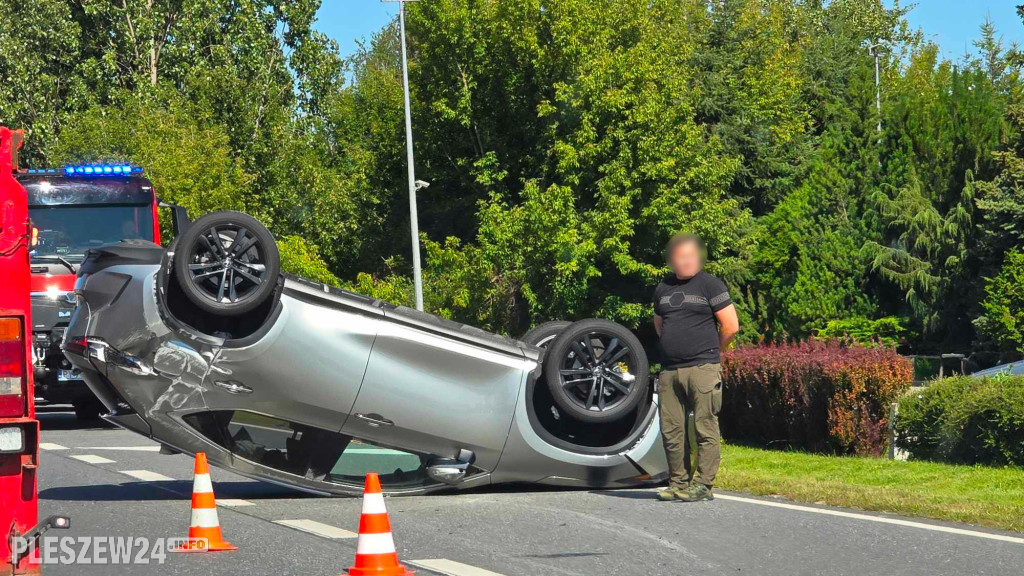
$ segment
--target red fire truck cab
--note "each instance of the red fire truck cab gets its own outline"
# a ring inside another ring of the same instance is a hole
[[[75,307],[73,290],[78,268],[87,249],[123,239],[142,239],[159,243],[160,235],[157,198],[151,182],[142,176],[142,169],[126,164],[91,164],[67,166],[60,169],[28,170],[16,174],[17,181],[26,189],[34,243],[31,253],[32,345],[36,395],[51,403],[73,404],[80,419],[96,419],[103,407],[89,390],[79,374],[64,357],[60,349],[64,333]]]

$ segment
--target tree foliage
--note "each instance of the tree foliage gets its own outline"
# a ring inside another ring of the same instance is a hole
[[[983,302],[984,314],[975,321],[982,333],[992,339],[1005,351],[1024,355],[1024,251],[1015,247],[1006,256],[1005,263],[997,275],[986,280],[986,296]]]
[[[677,231],[699,232],[708,243],[712,270],[731,286],[748,341],[800,338],[821,330],[888,325],[886,318],[900,317],[904,346],[924,352],[1000,346],[1007,338],[989,330],[995,296],[978,278],[999,278],[1006,254],[1023,245],[1024,146],[1021,53],[1005,46],[990,22],[980,29],[973,53],[947,61],[922,32],[907,26],[904,5],[880,0],[502,0],[425,0],[406,7],[417,176],[432,183],[419,196],[427,306],[435,313],[515,335],[541,320],[600,315],[643,329],[650,313],[650,288],[665,272],[661,246]],[[225,207],[245,209],[267,222],[280,240],[286,269],[402,304],[411,302],[410,239],[398,26],[391,22],[348,56],[314,27],[320,0],[26,0],[0,5],[0,121],[29,129],[25,160],[36,168],[72,160],[126,159],[144,165],[162,197],[183,204],[194,214]],[[879,55],[881,115],[876,108],[875,62],[869,46]]]

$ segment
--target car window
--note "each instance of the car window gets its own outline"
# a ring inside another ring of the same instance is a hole
[[[344,483],[362,483],[368,472],[379,472],[383,485],[393,487],[422,485],[427,478],[425,471],[426,459],[418,455],[389,448],[381,447],[361,440],[353,440],[346,448],[332,470],[332,481]]]
[[[426,474],[427,456],[380,446],[333,431],[309,426],[247,411],[212,411],[185,416],[185,421],[207,438],[238,456],[257,464],[317,481],[362,486],[367,472],[377,472],[384,487],[419,487],[437,483]]]

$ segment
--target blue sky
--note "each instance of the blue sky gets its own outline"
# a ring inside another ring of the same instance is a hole
[[[1023,0],[918,0],[917,5],[908,17],[911,24],[924,30],[927,36],[941,46],[943,54],[950,58],[958,58],[968,49],[973,49],[971,42],[978,37],[978,29],[987,16],[991,17],[1007,46],[1014,41],[1024,45],[1024,27],[1016,14],[1015,5]],[[397,14],[397,3],[374,0],[323,0],[317,27],[337,41],[344,55],[354,52],[358,39],[369,40],[372,35]]]
[[[914,26],[922,29],[928,38],[936,42],[941,48],[945,57],[954,58],[961,56],[967,50],[973,51],[972,41],[979,37],[979,28],[987,17],[991,18],[999,34],[1003,36],[1005,47],[1014,41],[1024,45],[1024,26],[1016,13],[1016,5],[1023,2],[1019,0],[919,0],[917,5],[908,16],[909,22]]]
[[[337,41],[344,56],[355,51],[359,40],[369,41],[373,34],[398,14],[398,4],[394,2],[382,2],[378,0],[322,0],[322,5],[319,11],[316,27]]]

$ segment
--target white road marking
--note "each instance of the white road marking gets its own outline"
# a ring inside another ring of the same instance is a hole
[[[174,479],[164,475],[146,470],[123,470],[125,471],[120,471],[121,473],[143,481],[173,481]]]
[[[781,502],[777,502],[716,493],[714,498],[725,500],[825,515],[875,522],[947,533],[988,539],[1020,544],[1024,544],[1024,538],[931,524],[892,518],[827,509],[803,506]]]
[[[62,445],[53,443],[48,443],[44,442],[39,444],[39,448],[43,450],[48,450],[52,451],[61,450],[67,450],[68,448]]]
[[[132,446],[110,447],[100,447],[102,446],[77,448],[83,450],[100,450],[123,451],[153,452],[159,452],[161,446],[158,445],[154,446]]]
[[[254,503],[246,500],[240,499],[223,499],[217,498],[216,502],[219,506],[234,507],[245,506],[249,506],[254,505]]]
[[[273,522],[322,537],[333,539],[348,539],[357,538],[358,534],[339,528],[318,522],[306,519],[298,519],[294,520],[278,520]]]
[[[497,573],[446,559],[425,559],[409,561],[408,564],[435,571],[448,576],[504,576]]]
[[[115,463],[115,461],[96,455],[87,454],[85,455],[76,455],[70,456],[77,460],[91,464],[102,464]]]

